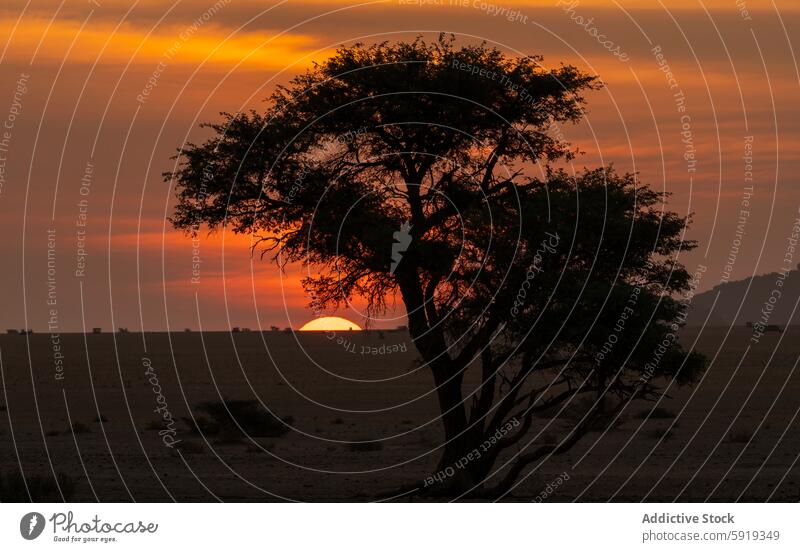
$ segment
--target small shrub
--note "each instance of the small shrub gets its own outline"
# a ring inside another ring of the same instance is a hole
[[[102,414],[99,414],[101,415],[95,417],[93,421],[95,423],[104,422],[102,423],[108,422],[108,418]]]
[[[50,430],[46,432],[46,436],[50,437],[54,437],[60,435],[60,431],[56,430]]]
[[[728,432],[726,441],[730,443],[749,443],[752,439],[755,434],[751,431],[744,429],[733,429]]]
[[[91,429],[86,425],[80,422],[74,422],[71,427],[71,431],[75,434],[79,434],[90,433]]]
[[[344,424],[344,420],[341,418],[335,418],[332,422],[333,425],[339,425]]]
[[[208,415],[218,427],[218,431],[224,434],[235,434],[241,436],[242,432],[251,437],[281,437],[289,431],[289,427],[294,421],[292,417],[278,418],[267,410],[256,401],[250,400],[226,400],[221,402],[205,402],[198,405],[197,409]]]

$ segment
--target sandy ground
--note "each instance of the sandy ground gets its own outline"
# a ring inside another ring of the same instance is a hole
[[[50,335],[0,336],[4,396],[0,396],[0,467],[5,473],[21,466],[26,476],[65,472],[78,480],[74,501],[124,501],[369,500],[381,492],[424,478],[435,470],[441,436],[429,373],[419,368],[405,332],[343,333],[344,344],[320,334],[251,333],[62,334],[63,378],[58,380]],[[532,468],[508,500],[532,500],[563,472],[569,476],[545,497],[552,501],[663,501],[800,500],[798,456],[800,452],[796,415],[800,406],[800,371],[792,371],[800,353],[800,328],[767,334],[747,351],[750,329],[706,328],[701,335],[688,328],[681,340],[706,354],[712,362],[703,382],[694,388],[674,389],[661,405],[676,417],[642,421],[643,402],[626,411],[615,431],[592,433],[568,454]],[[153,425],[161,416],[153,410],[162,405],[177,420],[202,401],[259,398],[280,417],[293,416],[293,430],[285,436],[230,443],[195,435],[180,421],[174,438],[195,443],[181,455],[165,445]],[[543,418],[538,442],[559,428]],[[90,429],[77,434],[69,429],[76,421]],[[355,446],[349,442],[372,440],[379,444]],[[159,406],[154,381],[164,398]]]

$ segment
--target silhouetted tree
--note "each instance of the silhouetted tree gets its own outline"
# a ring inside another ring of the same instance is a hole
[[[180,150],[178,170],[164,176],[176,185],[178,201],[172,221],[176,227],[195,231],[201,223],[257,236],[260,249],[286,261],[310,263],[319,273],[303,281],[316,309],[335,307],[354,296],[366,298],[371,313],[380,312],[398,295],[407,310],[409,333],[434,380],[445,436],[439,468],[451,474],[425,491],[459,493],[505,493],[531,463],[568,451],[583,435],[609,421],[632,400],[657,398],[665,378],[691,383],[703,366],[703,357],[682,351],[673,334],[685,313],[679,295],[690,288],[690,275],[674,256],[696,245],[681,239],[688,220],[664,209],[665,196],[608,167],[570,175],[551,163],[575,156],[571,146],[558,138],[561,126],[582,118],[583,92],[600,88],[596,79],[569,65],[547,70],[538,56],[513,58],[485,45],[458,47],[451,37],[435,41],[343,47],[332,57],[276,90],[265,113],[225,114],[207,142]],[[546,445],[531,429],[563,412],[559,441]],[[407,232],[410,239],[398,246],[397,233]],[[481,456],[462,461],[478,448]]]

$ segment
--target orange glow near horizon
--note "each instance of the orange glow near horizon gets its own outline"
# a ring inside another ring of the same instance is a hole
[[[362,331],[361,327],[353,322],[343,318],[334,316],[327,316],[318,318],[307,323],[298,330],[301,331]]]
[[[85,242],[93,266],[84,284],[99,299],[86,306],[86,323],[110,327],[109,306],[102,298],[113,296],[114,319],[124,326],[167,329],[173,327],[286,326],[303,331],[362,330],[346,316],[365,322],[370,316],[368,299],[356,295],[341,304],[343,318],[318,314],[302,280],[325,273],[325,267],[275,263],[271,255],[252,248],[256,236],[234,233],[229,225],[210,233],[204,226],[196,241],[165,221],[174,207],[175,182],[164,183],[160,174],[174,169],[176,148],[207,141],[213,133],[199,124],[224,122],[219,112],[266,111],[271,93],[331,55],[339,45],[436,39],[438,29],[454,32],[459,46],[487,41],[510,55],[542,54],[544,67],[557,68],[561,62],[600,77],[606,86],[589,94],[579,125],[563,124],[549,130],[585,153],[563,168],[574,170],[614,163],[619,172],[636,172],[640,182],[671,193],[669,209],[694,214],[686,239],[697,239],[701,247],[680,257],[683,264],[723,268],[736,230],[743,193],[745,137],[751,137],[760,156],[750,171],[762,190],[752,201],[749,228],[778,233],[776,239],[743,243],[733,279],[781,269],[784,255],[781,220],[795,221],[800,191],[792,182],[800,137],[792,125],[799,79],[790,53],[792,33],[800,21],[800,1],[740,2],[729,0],[471,0],[346,2],[342,0],[293,0],[264,3],[257,0],[185,0],[175,3],[156,0],[105,0],[80,2],[7,0],[0,6],[0,60],[6,85],[1,118],[14,113],[13,155],[0,170],[0,205],[5,235],[25,238],[4,240],[6,256],[31,258],[38,268],[26,270],[18,262],[3,273],[5,289],[37,285],[48,254],[37,228],[57,228],[63,240],[58,257],[66,275],[74,262],[76,202],[82,199],[78,182],[90,157],[96,165]],[[664,70],[652,52],[656,40],[685,97],[700,169],[688,175],[681,116]],[[26,306],[23,294],[9,294],[2,313],[9,327],[19,327],[32,311],[29,327],[47,327],[48,305]],[[71,330],[82,328],[79,282],[63,283],[62,327]],[[387,328],[407,323],[401,296],[387,298],[388,310],[368,326]],[[593,28],[624,48],[630,59],[624,64],[591,34]],[[699,285],[702,292],[719,283],[709,276]],[[526,176],[541,177],[540,168],[525,165]],[[22,90],[17,84],[23,74],[31,77]],[[429,31],[414,31],[421,17]]]

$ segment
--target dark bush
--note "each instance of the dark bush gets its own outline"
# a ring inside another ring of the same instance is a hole
[[[217,427],[217,432],[224,434],[245,434],[251,437],[281,437],[289,431],[289,426],[294,422],[292,417],[279,418],[265,409],[261,404],[253,400],[227,400],[223,401],[204,402],[195,407],[209,416]],[[197,418],[199,429],[205,431],[198,421],[202,418]]]
[[[73,434],[91,433],[91,429],[86,425],[80,422],[76,422],[72,424],[70,429]]]

